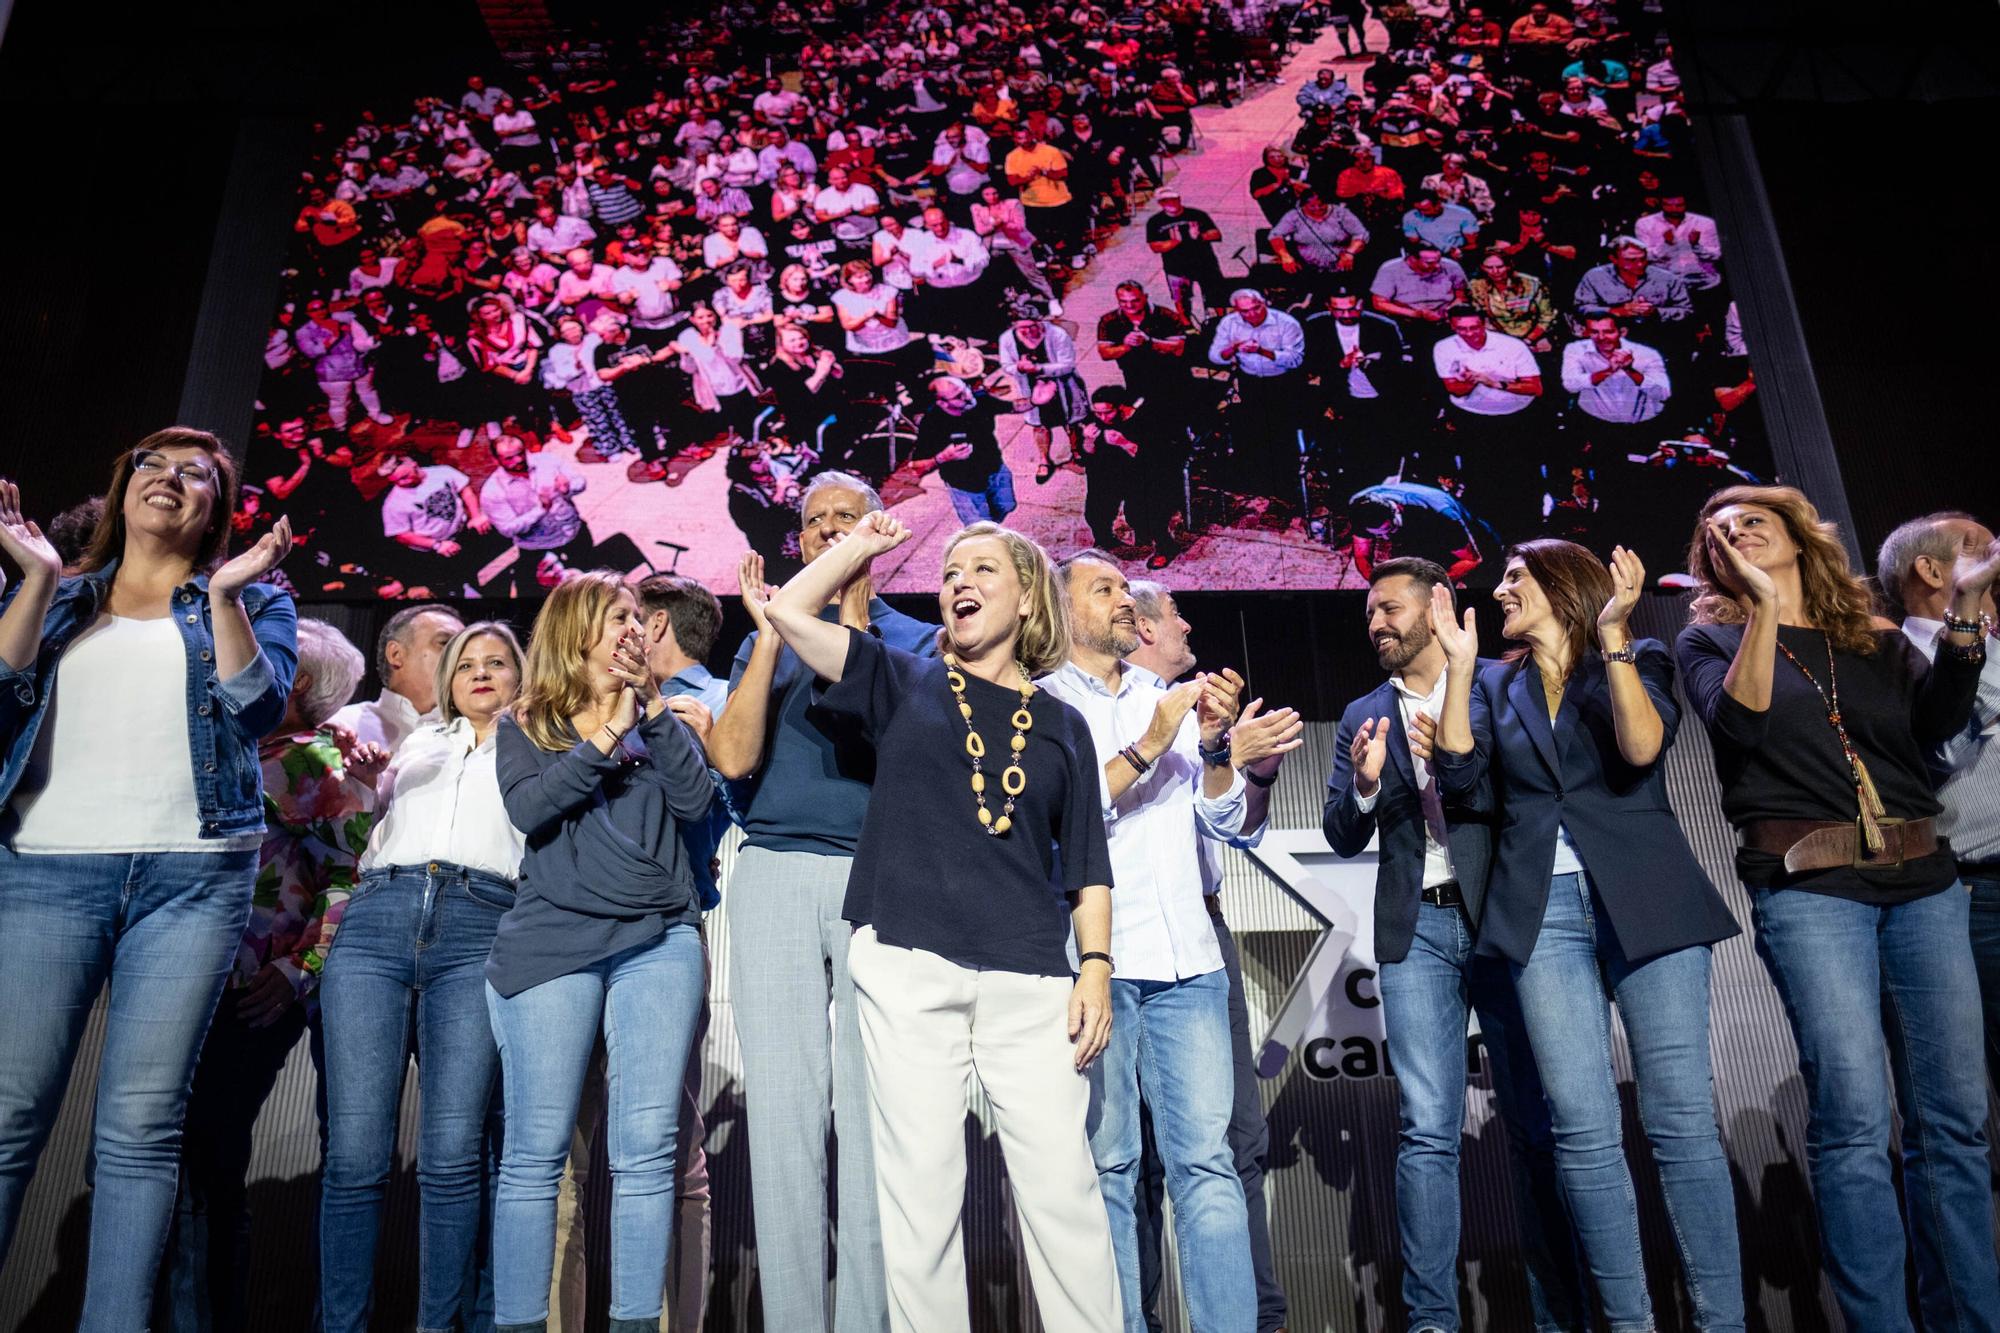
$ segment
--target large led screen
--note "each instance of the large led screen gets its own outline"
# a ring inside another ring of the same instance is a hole
[[[1559,2],[1511,8],[1339,5],[1297,24],[1297,7],[1140,5],[1122,11],[922,5],[718,10],[473,76],[446,72],[404,101],[330,114],[307,161],[245,469],[244,532],[289,514],[306,550],[286,571],[307,598],[534,596],[572,568],[670,569],[732,592],[744,551],[760,552],[773,579],[796,567],[799,496],[831,469],[864,478],[919,536],[876,571],[885,591],[933,589],[943,540],[968,520],[997,518],[1060,552],[1095,544],[1184,588],[1358,588],[1381,559],[1421,553],[1472,585],[1495,581],[1506,543],[1546,534],[1638,549],[1655,576],[1676,570],[1697,504],[1715,486],[1770,473],[1754,384],[1727,280],[1731,253],[1704,197],[1671,48],[1651,11]]]

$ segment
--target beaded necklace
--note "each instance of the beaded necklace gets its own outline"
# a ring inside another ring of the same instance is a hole
[[[1021,703],[1010,720],[1014,728],[1009,763],[1001,774],[1000,785],[1006,798],[1001,812],[996,818],[986,804],[986,781],[982,764],[987,750],[983,739],[973,725],[972,708],[965,695],[966,680],[959,662],[953,654],[945,653],[942,658],[947,668],[947,680],[967,729],[965,748],[972,761],[971,787],[976,799],[978,820],[988,834],[994,836],[1004,835],[1012,826],[1011,815],[1018,797],[1024,792],[1027,778],[1020,762],[1033,721],[1029,708],[1034,688],[1026,673],[1016,664],[1021,680],[1019,691]]]
[[[1777,642],[1776,647],[1805,677],[1819,695],[1848,765],[1856,790],[1859,820],[1867,849],[1871,852],[1880,852],[1885,844],[1878,820],[1886,813],[1872,778],[1845,728],[1840,706],[1831,636],[1824,635],[1827,653],[1828,687],[1822,687],[1812,673],[1782,641]]]

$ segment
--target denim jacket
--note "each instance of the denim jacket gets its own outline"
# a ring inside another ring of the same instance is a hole
[[[283,718],[296,669],[296,612],[290,595],[264,583],[246,588],[242,598],[261,652],[248,666],[229,680],[217,679],[207,575],[196,575],[173,593],[172,616],[182,635],[188,659],[186,704],[190,752],[202,837],[219,839],[260,831],[264,821],[258,744]],[[0,745],[4,745],[4,766],[0,766],[0,808],[5,808],[26,768],[53,695],[59,661],[72,642],[97,619],[118,564],[115,560],[102,569],[62,579],[45,618],[39,654],[31,667],[17,671],[0,661]],[[17,587],[8,589],[0,607],[10,604]]]

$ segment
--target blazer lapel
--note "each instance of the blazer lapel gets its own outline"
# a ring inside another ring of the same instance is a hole
[[[1560,776],[1561,768],[1539,675],[1534,669],[1532,663],[1523,661],[1515,666],[1508,689],[1510,701],[1523,719],[1523,726],[1551,773]]]
[[[1553,733],[1557,755],[1565,753],[1581,724],[1583,705],[1587,696],[1600,687],[1603,669],[1600,661],[1592,656],[1580,662],[1572,672],[1570,684],[1553,726]]]
[[[1409,739],[1402,720],[1399,695],[1393,684],[1386,684],[1375,693],[1376,717],[1387,717],[1390,722],[1390,733],[1388,745],[1388,758],[1406,785],[1414,792],[1417,788],[1413,761],[1409,746]]]

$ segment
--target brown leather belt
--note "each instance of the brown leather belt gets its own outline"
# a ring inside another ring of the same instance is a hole
[[[1844,867],[1859,869],[1890,869],[1935,853],[1938,848],[1935,819],[1904,820],[1884,817],[1878,821],[1885,844],[1879,852],[1869,852],[1858,821],[1832,822],[1801,820],[1766,820],[1750,822],[1743,830],[1743,846],[1747,849],[1783,857],[1786,871],[1796,873]]]

